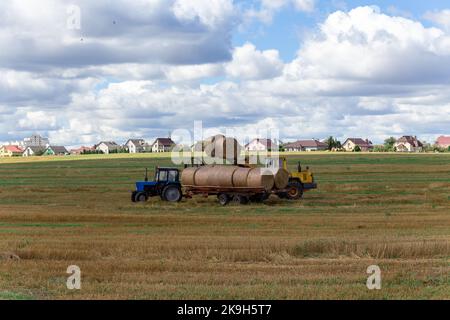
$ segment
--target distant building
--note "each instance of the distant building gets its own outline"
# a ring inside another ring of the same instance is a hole
[[[248,151],[278,151],[278,145],[271,140],[269,139],[260,139],[258,138],[253,140],[245,146],[245,150]]]
[[[88,152],[92,152],[96,150],[95,147],[91,147],[81,146],[83,147],[72,149],[70,150],[70,154],[75,155],[80,155]]]
[[[125,146],[127,149],[129,153],[139,153],[151,151],[151,146],[150,146],[146,143],[144,139],[130,139],[126,142]]]
[[[328,145],[327,144],[314,139],[310,140],[299,140],[295,142],[286,144],[284,146],[284,150],[288,152],[292,152],[313,151],[323,151],[328,149]]]
[[[47,138],[45,138],[37,134],[35,134],[28,138],[25,138],[24,141],[24,146],[27,147],[41,147],[45,148],[49,146],[50,144],[49,139]]]
[[[111,141],[104,141],[95,146],[95,150],[100,151],[104,154],[109,154],[113,152],[119,151],[121,147],[115,142]]]
[[[44,151],[44,155],[49,156],[60,156],[69,155],[69,151],[63,146],[50,146]]]
[[[30,147],[26,147],[22,154],[23,157],[38,156],[43,155],[46,149],[45,147],[33,146],[28,146]]]
[[[419,141],[416,136],[404,136],[399,139],[398,139],[394,145],[394,149],[398,152],[422,152],[423,150],[423,146],[422,142]]]
[[[447,149],[450,147],[450,136],[440,136],[437,140],[435,144],[436,144],[436,146],[440,148]]]
[[[163,152],[170,152],[175,145],[171,138],[157,138],[153,144],[152,147],[152,152],[160,153]]]
[[[0,147],[0,157],[9,157],[22,156],[24,150],[20,147],[16,145],[7,145]]]
[[[341,147],[346,151],[351,152],[355,151],[356,147],[359,147],[360,150],[364,152],[371,151],[374,147],[372,143],[372,142],[367,139],[355,138],[348,138]]]

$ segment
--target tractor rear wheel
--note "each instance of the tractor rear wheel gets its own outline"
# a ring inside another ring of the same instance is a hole
[[[296,182],[292,183],[289,183],[287,187],[287,192],[283,194],[288,200],[296,200],[300,199],[303,195],[303,188],[301,184]]]
[[[147,195],[143,192],[138,192],[137,194],[136,192],[135,199],[134,197],[135,201],[136,202],[146,202],[148,199]]]
[[[218,200],[220,204],[220,205],[224,206],[228,204],[230,199],[228,195],[224,193],[222,193],[218,195]]]
[[[131,195],[131,200],[132,202],[136,202],[136,197],[137,191],[133,191]]]
[[[181,191],[178,187],[174,186],[168,186],[166,187],[165,187],[162,194],[163,198],[163,200],[170,202],[177,202],[181,201],[182,197],[182,195]]]

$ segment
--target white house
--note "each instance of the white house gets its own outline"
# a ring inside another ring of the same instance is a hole
[[[152,152],[160,153],[161,152],[169,152],[175,145],[171,138],[157,138],[153,144],[152,147]]]
[[[120,146],[116,143],[112,141],[104,141],[95,146],[95,150],[100,151],[104,154],[109,154],[115,151],[116,151],[120,150]]]
[[[342,147],[345,151],[352,152],[357,148],[355,147],[359,147],[360,151],[366,152],[372,150],[374,147],[372,143],[372,142],[367,139],[357,138],[349,138],[343,143]]]
[[[130,153],[140,153],[144,152],[149,151],[151,150],[151,146],[150,146],[146,143],[144,139],[130,139],[126,142],[125,146],[129,152]]]
[[[394,149],[398,152],[419,152],[423,151],[423,144],[414,136],[404,136],[399,139],[398,139],[394,145]]]
[[[28,157],[38,155],[42,155],[46,150],[46,148],[45,147],[33,146],[29,146],[28,148],[27,146],[23,152],[22,156],[24,157]]]
[[[253,140],[245,146],[245,150],[248,151],[278,151],[278,145],[273,142],[272,140],[268,139],[259,139],[259,138]]]

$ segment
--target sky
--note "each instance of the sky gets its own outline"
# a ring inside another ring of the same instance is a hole
[[[134,1],[82,0],[13,0],[0,2],[0,142],[21,140],[35,132],[49,137],[52,143],[67,146],[90,145],[102,140],[114,140],[122,144],[129,138],[147,138],[164,137],[176,129],[193,130],[195,121],[203,121],[203,128],[236,128],[247,133],[269,128],[278,129],[283,142],[314,138],[323,139],[331,135],[343,140],[348,137],[368,138],[378,144],[390,136],[414,135],[431,143],[440,135],[450,135],[450,5],[448,1],[266,0],[139,0]]]

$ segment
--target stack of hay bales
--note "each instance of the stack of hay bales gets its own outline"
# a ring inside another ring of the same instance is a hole
[[[233,138],[228,138],[222,135],[217,135],[207,139],[204,143],[204,150],[207,155],[212,158],[219,160],[223,160],[226,162],[230,162],[237,165],[237,161],[243,149],[239,142]]]
[[[214,163],[225,163],[225,165],[211,165],[199,167],[186,168],[182,173],[182,181],[183,185],[197,187],[236,188],[262,188],[268,192],[274,188],[278,189],[282,189],[287,186],[289,178],[289,172],[281,168],[275,170],[271,169],[259,168],[241,167],[237,166],[238,160],[243,149],[237,140],[233,138],[228,138],[223,135],[216,135],[205,140],[202,144],[202,148],[206,155],[217,161]]]

